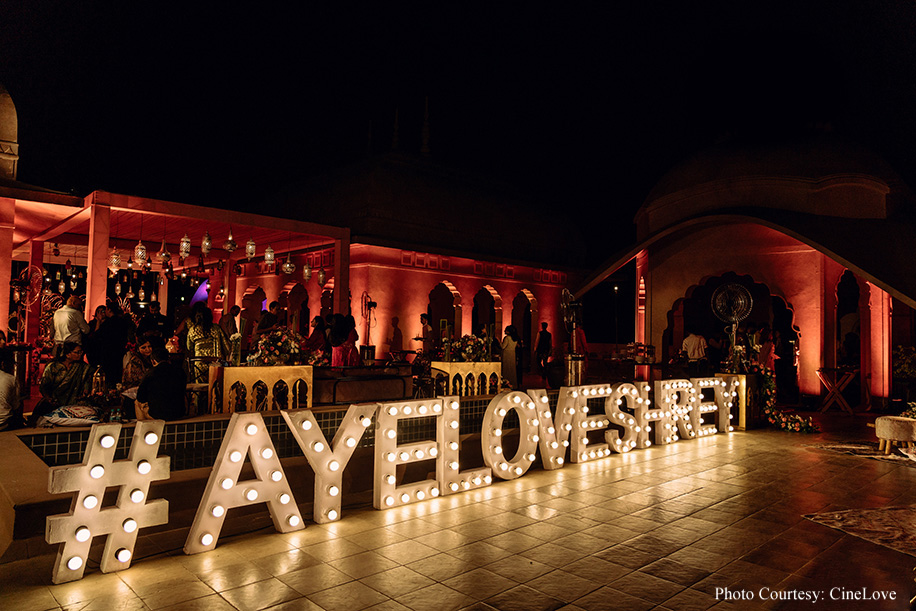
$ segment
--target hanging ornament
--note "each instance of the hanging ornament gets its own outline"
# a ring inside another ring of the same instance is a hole
[[[83,271],[79,271],[78,275],[76,276],[80,279],[82,279],[84,278],[84,274]]]
[[[70,285],[71,290],[74,290],[74,292],[77,288],[77,281],[75,278],[71,278]]]
[[[296,266],[291,260],[291,253],[288,253],[287,260],[282,264],[281,269],[284,274],[289,275],[295,272]]]
[[[256,244],[251,236],[246,244],[245,248],[246,256],[249,261],[256,255]]]
[[[205,232],[201,244],[201,251],[204,256],[208,255],[211,249],[212,245],[212,241],[210,237],[208,232]]]
[[[117,247],[113,247],[108,257],[108,268],[113,274],[117,274],[117,273],[120,268],[122,260],[120,252]]]
[[[274,251],[271,246],[268,245],[264,252],[264,262],[267,264],[273,264],[275,259]]]
[[[131,289],[129,290],[126,296],[127,299],[133,299],[135,296]]]
[[[141,287],[138,291],[138,297],[139,301],[144,301],[146,295],[145,290],[141,285]]]
[[[122,292],[122,287],[120,283],[116,283],[114,287],[114,292],[116,296],[120,296]]]
[[[146,246],[141,242],[143,241],[138,241],[134,248],[134,259],[140,266],[147,258],[148,254]]]
[[[237,244],[233,238],[232,232],[230,227],[228,238],[224,243],[222,248],[231,254],[233,252],[237,249]]]
[[[65,269],[68,275],[72,275],[72,267],[71,260],[68,258],[65,262]]]
[[[56,271],[56,275],[55,279],[57,280],[61,280],[61,273],[58,269],[58,271]]]
[[[152,258],[150,257],[148,257],[146,261],[146,267],[147,269],[151,269],[152,267]]]
[[[171,258],[171,255],[168,251],[165,239],[163,237],[162,245],[160,250],[157,254],[157,261],[164,267],[168,263]]]
[[[186,232],[181,239],[179,245],[179,256],[182,260],[186,258],[190,255],[191,249],[191,240]]]
[[[182,270],[181,273],[181,277],[182,279],[186,279],[187,278],[187,274],[186,270]]]
[[[66,289],[66,284],[62,281],[60,281],[58,285],[58,291],[61,295],[62,294],[64,293]]]
[[[202,256],[201,256],[198,263],[197,270],[198,273],[203,273],[205,272],[204,261]]]
[[[12,298],[15,303],[18,303],[21,299],[21,294],[19,290],[20,289],[14,289],[12,294]]]
[[[127,267],[130,269],[134,268],[133,267],[133,259],[128,259]]]
[[[319,286],[324,286],[326,281],[326,273],[325,271],[322,267],[318,272],[317,279]]]
[[[302,274],[304,281],[308,282],[312,275],[312,271],[311,267],[307,261],[303,264]]]
[[[224,261],[221,258],[217,263],[216,267],[217,271],[221,271],[224,269],[225,265]]]
[[[243,268],[240,264],[236,263],[233,267],[233,273],[238,276],[241,276],[243,272]]]

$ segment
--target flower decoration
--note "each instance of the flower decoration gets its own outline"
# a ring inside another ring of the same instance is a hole
[[[775,376],[773,370],[752,361],[747,364],[747,374],[756,374],[759,378],[760,398],[763,403],[763,411],[770,424],[774,424],[781,430],[790,432],[811,433],[821,432],[819,428],[810,417],[806,419],[797,414],[787,412],[776,408],[776,393]]]
[[[304,340],[297,332],[284,328],[280,328],[262,337],[258,343],[258,351],[248,356],[248,364],[257,366],[266,365],[281,365],[286,363],[291,355],[300,354],[300,347]]]
[[[488,360],[487,347],[484,340],[474,335],[465,335],[451,344],[451,357],[453,361],[460,362],[482,362]]]

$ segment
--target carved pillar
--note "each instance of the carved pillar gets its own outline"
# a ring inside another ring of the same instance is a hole
[[[349,269],[350,251],[349,237],[334,240],[334,253],[335,255],[334,270],[333,312],[346,315],[349,311]]]
[[[12,278],[12,261],[13,233],[15,221],[15,200],[8,198],[0,198],[0,328],[4,333],[8,333],[8,316],[10,307],[9,298],[10,294],[9,285]]]
[[[869,292],[868,314],[870,321],[870,344],[866,345],[863,340],[861,347],[862,353],[869,352],[869,384],[872,397],[885,399],[890,397],[892,373],[892,300],[889,294],[870,283],[866,283]]]
[[[92,314],[98,306],[106,304],[108,272],[107,263],[109,244],[111,210],[109,206],[93,202],[90,206],[90,220],[87,265],[87,283],[85,305],[85,315],[87,320],[91,319]]]

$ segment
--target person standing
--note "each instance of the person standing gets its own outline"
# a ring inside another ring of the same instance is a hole
[[[687,354],[688,364],[688,375],[692,378],[698,377],[706,375],[706,359],[707,343],[704,337],[691,330],[690,334],[682,341],[682,351]]]
[[[78,308],[80,301],[78,296],[71,294],[68,298],[66,303],[54,313],[51,337],[55,341],[53,357],[59,357],[65,342],[82,344],[84,337],[89,334],[90,329],[82,312]]]
[[[13,375],[13,354],[9,349],[3,348],[0,352],[0,431],[16,429],[24,426],[23,413],[23,407],[17,380]]]
[[[137,327],[137,335],[138,339],[143,336],[155,336],[161,339],[163,343],[171,337],[172,331],[172,327],[167,316],[161,314],[161,304],[157,301],[153,301],[149,304],[147,312],[141,318]]]
[[[552,336],[548,330],[548,323],[542,321],[541,326],[541,330],[538,335],[535,351],[536,361],[540,369],[542,379],[546,381],[547,377],[547,367],[552,348]]]
[[[519,342],[519,335],[516,329],[512,324],[505,328],[505,333],[501,343],[501,376],[506,379],[508,384],[511,389],[518,389],[518,365],[516,355],[516,348]]]
[[[222,329],[226,337],[231,339],[233,335],[239,333],[238,324],[237,326],[236,317],[241,313],[241,308],[237,305],[232,305],[229,311],[220,318],[219,323],[220,328]]]
[[[269,304],[267,311],[263,312],[257,326],[258,340],[262,336],[270,333],[276,329],[279,325],[279,301],[274,301]]]
[[[105,373],[107,384],[112,387],[121,380],[123,369],[123,359],[131,332],[131,324],[123,314],[121,307],[116,302],[109,302],[106,307],[106,318],[100,327],[98,334],[98,347],[101,366]]]
[[[422,349],[424,353],[429,354],[433,348],[433,341],[432,328],[429,322],[429,318],[428,314],[424,313],[420,315],[421,328],[419,335],[413,339],[422,343]]]

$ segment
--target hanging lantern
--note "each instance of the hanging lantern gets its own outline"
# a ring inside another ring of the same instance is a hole
[[[120,269],[121,263],[121,256],[120,252],[117,247],[113,247],[108,257],[108,268],[113,274],[117,274],[118,270]]]
[[[71,278],[70,284],[70,288],[75,291],[77,288],[77,281],[75,278]]]
[[[186,270],[182,270],[181,273],[181,277],[182,279],[186,279],[187,278],[187,274]]]
[[[128,292],[126,296],[127,299],[133,299],[135,296],[132,290],[128,290]]]
[[[138,298],[141,302],[145,300],[145,292],[144,288],[141,287],[138,292]]]
[[[302,274],[304,281],[308,282],[312,275],[312,271],[311,267],[307,261],[302,268]]]
[[[179,245],[179,256],[182,260],[186,258],[190,255],[191,249],[191,240],[186,232],[181,239]]]
[[[114,287],[114,292],[116,296],[120,296],[122,292],[122,287],[120,283],[116,283]]]
[[[264,252],[264,262],[267,264],[273,264],[275,259],[274,250],[269,245]]]
[[[19,289],[14,289],[12,294],[12,298],[15,303],[18,303],[21,299],[21,294]]]
[[[204,256],[208,255],[211,249],[212,245],[212,241],[210,237],[208,232],[205,232],[201,244],[201,251]]]
[[[138,241],[134,248],[134,260],[138,262],[138,265],[140,265],[146,260],[148,255],[146,246],[141,242],[143,241]]]
[[[325,270],[322,268],[318,271],[317,279],[319,286],[324,286],[324,285],[326,281],[326,274]]]
[[[65,262],[65,270],[69,276],[72,272],[72,267],[71,260],[68,258]]]
[[[61,295],[62,294],[64,293],[66,289],[66,284],[62,281],[60,281],[58,285],[58,291]]]
[[[148,257],[146,261],[146,267],[147,269],[151,269],[152,265],[152,258],[150,257]]]
[[[230,227],[229,234],[227,239],[223,245],[223,249],[230,253],[234,252],[237,248],[237,244],[233,238],[231,229]]]
[[[150,301],[153,302],[157,301],[157,295],[155,292],[150,295]],[[160,278],[160,285],[162,282],[162,278]]]
[[[134,268],[133,267],[133,259],[131,258],[128,259],[127,267],[130,269]]]
[[[291,260],[291,253],[288,253],[287,260],[282,264],[281,269],[285,275],[290,275],[295,272],[296,266]]]
[[[246,244],[245,248],[246,256],[249,261],[256,255],[256,244],[251,236]]]
[[[164,267],[168,262],[171,259],[171,255],[168,251],[166,243],[165,238],[163,238],[162,245],[160,250],[157,254],[157,259],[160,264]]]

